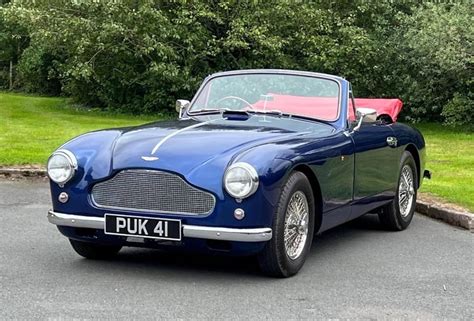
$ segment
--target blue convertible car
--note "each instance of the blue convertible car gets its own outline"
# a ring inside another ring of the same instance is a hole
[[[370,212],[377,212],[382,225],[391,230],[405,230],[413,217],[417,193],[423,177],[430,174],[425,169],[425,145],[423,137],[417,130],[395,121],[402,103],[395,99],[359,99],[354,97],[350,83],[341,77],[310,72],[282,70],[246,70],[217,73],[206,78],[192,101],[177,100],[179,120],[151,123],[137,127],[111,129],[87,133],[69,141],[52,154],[48,162],[53,207],[47,217],[70,241],[75,251],[86,258],[101,259],[116,255],[124,245],[168,249],[226,253],[236,255],[256,255],[262,271],[272,276],[287,277],[299,272],[308,254],[314,235]]]

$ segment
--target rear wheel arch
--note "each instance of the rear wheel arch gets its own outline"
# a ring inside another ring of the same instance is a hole
[[[389,230],[396,231],[402,231],[408,227],[413,217],[415,209],[417,196],[416,181],[417,183],[416,171],[416,162],[412,153],[407,150],[404,150],[401,157],[400,164],[400,171],[398,177],[397,188],[394,199],[389,203],[381,207],[378,212],[379,219],[382,225]],[[403,205],[404,202],[405,208]]]
[[[310,183],[315,203],[315,224],[314,229],[315,235],[319,230],[322,223],[322,211],[323,207],[321,190],[319,182],[316,176],[309,166],[304,164],[300,164],[293,168],[292,171],[297,171],[303,173],[308,179]]]
[[[422,179],[420,163],[420,158],[418,150],[415,145],[409,143],[405,149],[405,151],[408,151],[413,157],[414,158],[417,172],[417,177],[418,179],[417,184],[417,188],[419,188],[421,184],[420,185],[420,180]]]

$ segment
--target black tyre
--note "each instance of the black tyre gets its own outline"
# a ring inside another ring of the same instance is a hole
[[[409,226],[414,214],[417,196],[418,182],[417,168],[412,153],[405,151],[402,156],[400,166],[398,182],[396,194],[393,201],[379,209],[378,215],[381,223],[387,230],[400,231],[405,229]]]
[[[314,199],[310,183],[305,175],[300,172],[293,172],[283,186],[278,205],[273,220],[273,236],[271,240],[267,242],[263,251],[259,254],[258,258],[261,269],[265,274],[276,277],[288,277],[297,273],[303,265],[309,252],[313,238],[315,219],[314,215],[315,208]]]
[[[86,258],[91,259],[97,260],[108,259],[113,258],[120,250],[123,246],[105,245],[97,244],[88,242],[84,242],[71,239],[70,238],[70,242],[74,250],[80,255]]]

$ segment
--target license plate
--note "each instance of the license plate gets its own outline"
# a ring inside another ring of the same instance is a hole
[[[160,219],[156,218],[132,216],[109,214],[105,214],[105,223],[104,230],[105,234],[125,236],[134,236],[146,238],[180,241],[181,239],[181,221],[172,219]]]

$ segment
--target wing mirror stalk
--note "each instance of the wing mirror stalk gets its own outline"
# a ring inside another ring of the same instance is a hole
[[[362,125],[363,122],[375,122],[377,119],[377,113],[375,109],[369,108],[361,107],[356,109],[357,121],[357,125],[353,128],[352,132],[358,131]]]
[[[186,113],[190,105],[190,102],[187,100],[182,99],[178,99],[176,102],[176,111],[177,111],[179,115],[179,119],[182,119]]]

